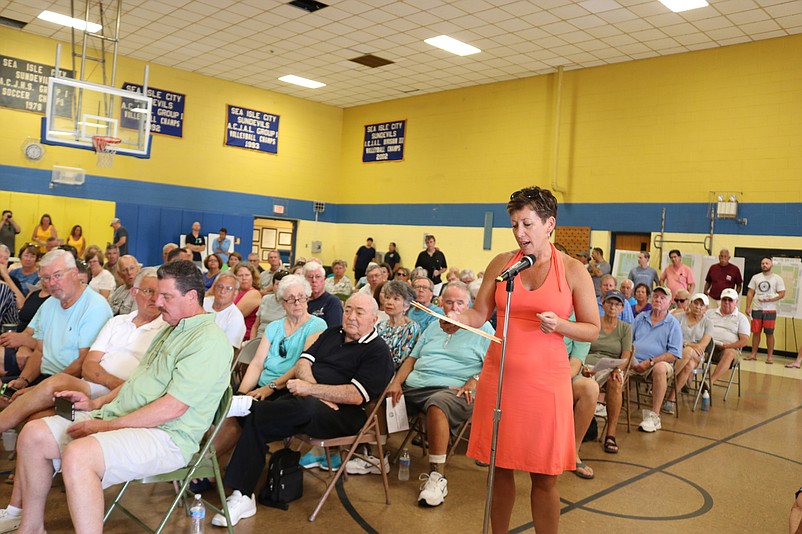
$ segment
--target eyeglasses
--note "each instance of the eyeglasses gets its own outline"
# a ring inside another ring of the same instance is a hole
[[[158,292],[157,291],[157,290],[149,288],[134,288],[137,292],[141,292],[143,294],[147,297],[151,297]]]
[[[40,276],[40,279],[45,282],[51,282],[49,281],[57,282],[64,278],[65,274],[59,271],[60,272],[56,272],[52,275],[50,275]]]
[[[680,303],[684,303],[688,300],[686,299],[674,299],[674,302],[679,304]]]
[[[234,291],[235,287],[230,285],[226,286],[225,286],[221,284],[215,284],[215,289],[221,292],[229,292]]]
[[[279,346],[279,356],[283,358],[286,358],[288,353],[287,354],[286,342],[286,338],[283,338],[280,343]]]
[[[423,290],[432,291],[432,290],[430,287],[426,286],[422,286],[418,285],[420,286],[413,286],[413,289],[417,291],[419,290]]]
[[[286,299],[282,299],[285,303],[290,304],[304,303],[308,301],[308,297],[304,296],[300,297]]]

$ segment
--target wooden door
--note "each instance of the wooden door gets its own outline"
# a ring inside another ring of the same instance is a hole
[[[651,234],[645,233],[634,234],[614,232],[612,235],[612,244],[610,254],[610,258],[614,258],[614,251],[618,249],[636,251],[650,251],[651,238]]]

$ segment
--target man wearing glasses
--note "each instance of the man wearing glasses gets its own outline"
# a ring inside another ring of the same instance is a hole
[[[414,279],[412,283],[412,287],[415,294],[415,301],[430,310],[443,314],[443,309],[437,306],[432,303],[434,285],[430,278],[419,277]],[[419,324],[422,332],[428,328],[426,327],[437,318],[417,308],[411,307],[407,315],[412,320]]]
[[[230,271],[221,271],[212,288],[213,296],[204,297],[203,307],[207,312],[215,313],[215,322],[226,335],[234,348],[239,349],[246,331],[246,327],[243,315],[234,303],[240,284],[238,278]]]
[[[33,414],[52,407],[54,403],[53,394],[58,391],[79,391],[92,399],[105,395],[123,383],[138,365],[155,336],[167,326],[156,303],[158,285],[156,269],[151,267],[142,270],[129,290],[136,302],[137,310],[129,314],[115,316],[106,322],[88,352],[81,368],[81,378],[62,372],[48,378],[15,399],[0,415],[0,432],[13,428]],[[0,532],[5,532],[3,518],[0,514]],[[12,504],[16,503],[12,496]]]
[[[45,254],[39,265],[40,281],[53,297],[44,302],[29,324],[36,347],[32,356],[27,360],[19,377],[8,384],[15,389],[20,390],[35,384],[44,379],[61,372],[74,376],[80,376],[83,363],[100,330],[113,315],[105,297],[81,284],[74,257],[67,251],[57,249]]]
[[[119,263],[118,273],[124,284],[117,287],[110,295],[108,301],[114,315],[124,315],[136,310],[137,304],[134,296],[134,292],[131,291],[140,269],[139,265],[135,257],[131,255],[125,255],[120,258]]]
[[[326,321],[327,327],[337,326],[342,325],[343,307],[339,298],[325,291],[325,284],[326,274],[325,270],[319,262],[311,261],[304,265],[303,270],[303,275],[311,287],[311,295],[307,305],[308,312],[312,315],[319,317]]]

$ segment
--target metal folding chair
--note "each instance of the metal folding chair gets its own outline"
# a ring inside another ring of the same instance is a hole
[[[170,517],[177,506],[182,502],[188,516],[190,511],[191,499],[195,496],[189,490],[189,484],[194,478],[215,477],[219,497],[222,504],[220,508],[204,499],[205,506],[214,512],[223,514],[226,519],[229,534],[233,534],[234,530],[231,524],[222,478],[213,443],[219,429],[229,410],[233,394],[229,386],[221,399],[210,430],[201,444],[199,452],[195,454],[186,467],[167,473],[137,480],[143,484],[162,482],[177,482],[178,490],[167,512],[156,529],[152,529],[125,507],[120,502],[126,490],[133,481],[126,482],[107,510],[104,516],[104,523],[107,521],[112,511],[116,508],[123,512],[133,520],[145,531],[158,534],[164,531]]]
[[[396,463],[402,451],[417,434],[420,438],[424,457],[428,454],[426,431],[425,422],[426,424],[426,413],[421,413],[410,419],[410,428],[405,437],[401,445],[397,450],[391,459],[391,463]],[[472,416],[460,425],[456,435],[450,435],[449,440],[449,447],[446,460],[446,464],[461,442],[468,439],[466,435],[471,424]]]
[[[701,398],[703,392],[706,386],[708,390],[712,389],[710,381],[711,374],[712,358],[715,348],[715,343],[711,340],[704,354],[703,359],[698,367],[693,371],[694,385],[696,390],[695,399],[692,408],[692,412],[695,411]]]
[[[326,489],[309,518],[310,522],[314,521],[340,478],[347,479],[346,468],[347,463],[354,455],[378,467],[381,472],[385,494],[386,504],[390,504],[388,472],[384,469],[384,450],[382,442],[382,427],[381,418],[385,406],[388,384],[380,398],[368,405],[368,417],[360,431],[355,435],[332,438],[317,438],[301,434],[293,437],[312,446],[317,446],[324,449],[329,467],[329,475],[331,475],[331,453],[333,448],[341,457],[341,465],[332,476],[323,478],[310,470],[306,471],[327,483]],[[359,444],[377,444],[378,454],[378,464],[372,461],[368,457],[357,452]]]

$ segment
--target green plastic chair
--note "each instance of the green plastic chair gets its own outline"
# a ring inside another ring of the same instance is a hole
[[[112,511],[116,508],[123,512],[138,524],[145,531],[157,534],[163,532],[169,519],[179,502],[182,502],[188,516],[194,494],[189,491],[189,484],[193,479],[206,477],[215,478],[222,509],[203,498],[204,505],[215,513],[222,513],[226,519],[229,533],[233,534],[234,530],[232,526],[225,495],[224,487],[215,449],[212,444],[229,410],[233,395],[230,385],[223,395],[213,421],[211,429],[202,443],[199,451],[185,467],[168,473],[126,482],[106,512],[104,518],[104,523],[107,521]],[[178,490],[168,510],[157,529],[153,530],[122,505],[120,501],[131,482],[138,482],[143,484],[163,482],[175,482]]]

